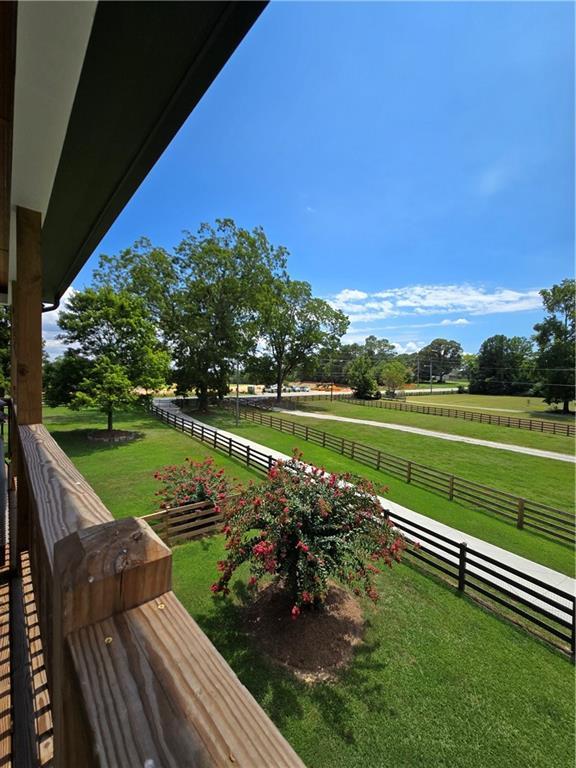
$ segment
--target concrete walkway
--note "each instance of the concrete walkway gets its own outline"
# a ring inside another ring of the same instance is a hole
[[[576,580],[566,575],[522,557],[423,515],[383,497],[378,497],[384,509],[388,510],[393,522],[395,514],[452,540],[456,543],[466,542],[470,548],[518,571],[571,594],[576,596]],[[218,432],[226,438],[231,437],[236,441],[268,455],[276,460],[287,461],[290,457],[278,451],[234,433],[219,429]],[[496,578],[496,583],[556,615],[567,619],[569,615],[546,604],[505,582],[499,582]],[[169,401],[156,400],[155,404],[167,412],[183,419],[188,422],[206,426],[203,422],[183,413],[179,408]],[[569,609],[572,601],[558,597],[544,588],[527,582],[525,586],[555,600]],[[427,543],[426,546],[457,564],[457,559]],[[418,536],[405,533],[407,540],[418,541]],[[470,562],[468,566],[472,574],[477,570]],[[503,572],[495,565],[489,565],[496,572]],[[519,584],[524,587],[520,579]]]
[[[274,411],[313,419],[351,423],[411,433],[434,438],[486,447],[560,461],[572,463],[576,463],[576,456],[572,455],[485,440],[440,432],[402,425],[386,423],[378,421],[331,415],[316,412],[312,412],[274,408]]]

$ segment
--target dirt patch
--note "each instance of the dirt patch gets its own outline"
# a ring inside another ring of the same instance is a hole
[[[257,648],[274,662],[288,669],[299,679],[312,684],[317,682],[334,680],[339,672],[351,662],[355,647],[362,642],[364,631],[364,619],[361,607],[351,594],[336,585],[330,587],[325,603],[321,609],[303,611],[295,621],[291,617],[292,602],[277,582],[261,590],[253,602],[245,608],[245,627]]]
[[[140,437],[140,433],[122,430],[98,430],[87,433],[87,439],[91,441],[98,442],[116,443],[123,442],[129,442],[137,439]]]

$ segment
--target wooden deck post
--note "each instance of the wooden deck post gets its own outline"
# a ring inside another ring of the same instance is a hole
[[[12,284],[13,301],[12,339],[15,367],[12,373],[14,399],[17,404],[19,425],[42,423],[42,337],[41,328],[42,306],[41,221],[41,213],[17,207],[17,280]]]
[[[41,213],[19,207],[16,210],[16,246],[17,280],[12,282],[12,330],[11,363],[12,395],[17,407],[17,420],[20,425],[42,423],[42,339],[41,326],[42,304],[41,225]],[[18,479],[18,506],[16,526],[11,535],[11,546],[15,554],[29,548],[30,524],[30,503],[25,474],[20,470],[22,466],[20,452],[16,450],[14,471]]]
[[[145,522],[133,517],[79,530],[56,543],[54,549],[54,595],[52,639],[49,643],[49,669],[53,708],[55,748],[55,764],[57,768],[89,767],[100,763],[92,752],[93,738],[89,734],[86,717],[81,706],[82,697],[77,688],[66,638],[70,633],[136,607],[171,591],[171,551]],[[110,645],[119,638],[106,637],[103,642]]]

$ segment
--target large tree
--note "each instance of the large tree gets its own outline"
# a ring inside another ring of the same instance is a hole
[[[470,371],[470,392],[474,394],[489,394],[498,395],[523,393],[530,390],[533,373],[533,357],[532,344],[528,339],[521,337],[507,337],[501,334],[497,334],[485,340],[481,346],[475,362]]]
[[[90,288],[74,293],[60,313],[58,323],[63,332],[59,338],[76,349],[81,357],[92,363],[92,368],[87,376],[79,382],[74,382],[76,389],[70,405],[95,405],[106,413],[108,420],[108,430],[112,429],[114,411],[120,406],[128,404],[132,399],[129,393],[139,388],[154,390],[164,385],[168,370],[169,358],[159,341],[154,323],[149,318],[149,313],[142,299],[126,290],[115,291],[109,287]],[[69,370],[74,370],[69,359]]]
[[[429,378],[431,373],[432,377],[437,377],[439,382],[443,382],[444,376],[461,363],[463,351],[461,346],[457,341],[438,338],[420,350],[419,355],[421,370],[421,378],[425,377]]]
[[[332,308],[326,301],[312,296],[311,286],[307,282],[291,280],[286,274],[275,278],[265,285],[260,295],[259,314],[259,332],[262,352],[274,377],[277,393],[277,400],[281,398],[282,386],[287,377],[306,361],[308,357],[322,352],[329,356],[335,353],[349,323],[348,318],[339,310]]]
[[[187,232],[173,254],[154,247],[145,239],[114,257],[102,257],[96,276],[99,284],[128,290],[139,295],[146,303],[173,360],[172,376],[180,395],[195,390],[202,410],[207,409],[209,392],[225,395],[233,369],[255,351],[258,339],[258,311],[261,304],[261,293],[270,282],[284,274],[286,257],[286,248],[270,245],[261,227],[250,231],[239,227],[230,219],[218,219],[214,225],[202,224],[196,233]]]
[[[561,283],[540,291],[545,309],[547,313],[543,321],[534,326],[536,343],[538,347],[537,366],[537,377],[540,381],[539,392],[548,404],[563,403],[563,413],[569,413],[570,402],[575,398],[575,373],[576,317],[576,281],[572,279],[565,279]]]

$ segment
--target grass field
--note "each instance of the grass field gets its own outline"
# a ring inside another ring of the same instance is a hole
[[[461,506],[429,491],[407,484],[396,478],[377,471],[332,451],[299,439],[287,434],[243,420],[236,428],[233,416],[227,411],[214,411],[201,418],[213,426],[230,431],[290,455],[296,446],[303,451],[305,460],[336,472],[353,472],[368,478],[376,483],[378,487],[388,484],[389,490],[388,496],[394,501],[413,510],[564,573],[574,575],[574,555],[571,547],[547,538],[527,529],[520,531],[501,517],[485,512]],[[541,463],[528,468],[523,464],[518,465],[539,478],[538,472],[546,470],[543,459],[533,460]],[[487,466],[499,466],[499,456],[493,457],[499,451],[491,451],[486,460],[492,463]],[[563,463],[551,461],[547,463],[568,467]],[[409,435],[417,441],[421,439],[417,436]],[[352,430],[357,429],[352,425],[346,425]],[[456,460],[448,457],[447,462]],[[516,454],[508,454],[516,459]],[[361,438],[356,434],[356,441]],[[472,454],[467,457],[470,462]],[[474,449],[485,451],[490,449]],[[448,446],[455,444],[443,443]],[[470,473],[462,475],[468,477]]]
[[[574,464],[463,443],[458,443],[421,435],[359,424],[304,417],[290,413],[276,415],[329,433],[344,438],[368,445],[381,451],[511,493],[568,511],[574,510]],[[362,406],[339,405],[338,411],[334,408],[332,412],[354,418],[367,412]],[[218,418],[224,429],[234,424],[234,418],[224,411]]]
[[[574,423],[574,414],[566,416],[561,413],[561,404],[556,409],[539,398],[514,396],[500,396],[457,394],[442,395],[437,401],[433,396],[421,397],[412,394],[407,402],[428,405],[436,404],[445,407],[450,407],[518,418],[542,419],[554,422]],[[575,404],[571,403],[571,407],[573,411]]]
[[[181,464],[188,456],[198,461],[213,455],[218,466],[224,468],[229,476],[242,481],[258,478],[254,472],[180,433],[142,412],[120,413],[115,422],[115,428],[141,432],[141,438],[131,443],[108,445],[88,441],[86,435],[88,431],[105,427],[102,415],[94,411],[73,412],[66,408],[45,408],[44,413],[45,424],[55,439],[96,491],[104,503],[115,517],[138,516],[155,511],[159,506],[154,494],[160,484],[152,477],[155,471],[168,464]]]
[[[176,594],[310,768],[526,768],[574,768],[573,734],[574,710],[572,665],[539,642],[486,612],[415,570],[402,565],[378,578],[382,600],[376,607],[366,605],[367,631],[364,644],[357,650],[352,665],[336,683],[309,687],[269,663],[250,644],[243,630],[238,602],[223,602],[210,596],[209,586],[216,576],[215,562],[224,554],[221,536],[177,547],[174,551],[174,581]],[[238,581],[232,593],[241,596],[246,592]]]
[[[446,416],[427,415],[414,412],[387,409],[377,406],[351,404],[344,401],[305,401],[296,403],[298,410],[349,417],[392,424],[396,424],[439,432],[544,450],[567,454],[574,453],[575,439],[551,434],[533,432],[526,430],[473,422]]]

